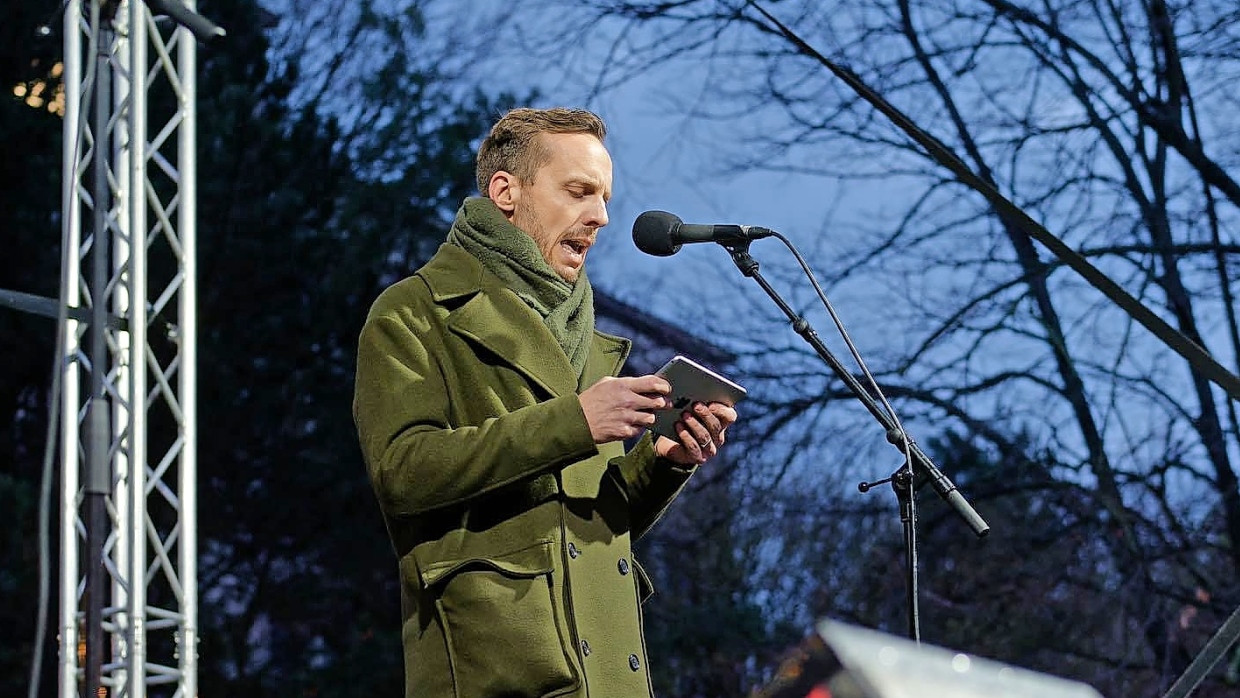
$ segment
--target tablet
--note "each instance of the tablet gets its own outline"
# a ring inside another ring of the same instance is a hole
[[[673,409],[656,412],[656,421],[650,428],[655,434],[678,440],[674,427],[675,422],[681,419],[681,414],[695,402],[718,402],[733,406],[745,398],[747,393],[745,388],[717,373],[681,355],[676,355],[656,372],[671,384],[672,390],[669,396],[673,403]]]

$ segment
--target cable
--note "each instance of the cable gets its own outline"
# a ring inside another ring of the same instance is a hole
[[[783,234],[772,230],[772,236],[778,238],[791,252],[803,270],[835,325],[850,353],[861,370],[863,375],[896,427],[899,435],[903,453],[911,469],[913,464],[910,441],[899,418],[869,370],[835,310],[828,299],[812,271],[799,252]]]

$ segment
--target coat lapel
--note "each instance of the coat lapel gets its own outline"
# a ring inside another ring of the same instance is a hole
[[[576,393],[577,378],[570,365],[567,357],[537,313],[507,289],[489,288],[477,294],[449,317],[449,329],[479,344],[500,358],[505,360],[529,379],[553,395],[558,396]]]
[[[473,256],[456,246],[444,243],[429,263],[418,272],[426,281],[436,301],[446,304],[454,300],[463,301],[460,306],[449,312],[448,325],[453,332],[481,346],[510,365],[553,396],[575,394],[578,380],[565,355],[539,315],[514,293],[498,283]]]

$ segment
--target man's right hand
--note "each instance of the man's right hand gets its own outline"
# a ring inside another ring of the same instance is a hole
[[[655,411],[671,408],[671,401],[665,397],[671,390],[670,384],[663,378],[653,374],[639,377],[604,377],[579,395],[580,401],[595,444],[600,444],[635,437],[655,422]]]

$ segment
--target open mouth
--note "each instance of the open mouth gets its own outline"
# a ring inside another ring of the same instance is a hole
[[[580,240],[564,240],[561,244],[565,250],[569,253],[570,259],[574,262],[578,264],[582,262],[587,251],[591,245],[588,241]]]
[[[587,242],[580,240],[567,240],[562,243],[575,254],[584,254],[590,246]]]

